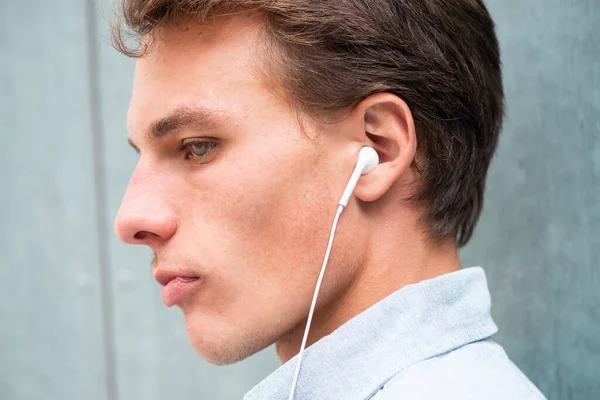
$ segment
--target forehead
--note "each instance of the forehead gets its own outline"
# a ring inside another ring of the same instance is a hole
[[[201,107],[224,109],[244,109],[244,103],[251,104],[256,101],[255,97],[266,91],[267,87],[258,73],[262,59],[259,46],[263,23],[261,14],[240,14],[213,18],[205,24],[185,22],[172,26],[160,28],[155,32],[154,39],[148,52],[136,61],[133,92],[128,117],[129,130],[131,134],[141,131],[153,120],[161,117],[184,104],[194,104]]]

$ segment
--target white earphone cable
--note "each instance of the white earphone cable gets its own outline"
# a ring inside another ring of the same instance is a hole
[[[305,348],[310,327],[318,295],[325,271],[331,250],[337,224],[344,207],[343,205],[339,205],[336,214],[331,230],[329,241],[319,277],[318,278],[311,305],[303,338],[300,350],[298,354],[298,358],[291,388],[288,400],[293,400],[301,365],[303,354]]]

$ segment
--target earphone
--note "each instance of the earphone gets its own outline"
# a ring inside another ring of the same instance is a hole
[[[301,365],[303,353],[305,348],[308,335],[319,291],[331,250],[336,227],[340,216],[342,212],[347,205],[361,175],[369,174],[379,163],[379,158],[377,153],[372,147],[364,146],[359,151],[358,159],[354,170],[339,202],[335,218],[332,226],[329,240],[325,256],[317,282],[314,293],[302,342],[298,357],[295,371],[290,391],[289,400],[293,400]]]
[[[377,152],[372,147],[364,146],[360,150],[356,166],[344,191],[339,203],[339,206],[346,207],[360,176],[367,174],[373,170],[379,163],[379,158]]]

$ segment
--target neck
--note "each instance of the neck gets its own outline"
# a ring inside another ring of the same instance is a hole
[[[415,232],[421,232],[415,224],[411,232],[399,232],[395,235],[388,231],[382,232],[371,236],[369,251],[365,258],[365,261],[351,281],[335,298],[315,309],[307,342],[307,347],[333,332],[340,326],[401,288],[408,285],[461,269],[459,258],[453,239],[440,243],[433,243]],[[296,355],[300,348],[306,324],[306,318],[275,344],[280,362],[285,363]]]

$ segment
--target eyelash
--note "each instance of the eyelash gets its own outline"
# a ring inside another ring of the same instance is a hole
[[[185,153],[184,157],[186,160],[202,162],[211,156],[210,154],[214,153],[214,149],[218,146],[218,143],[214,141],[204,140],[196,140],[194,141],[189,141],[182,144],[178,149],[180,153]],[[209,144],[208,149],[205,154],[206,155],[200,156],[195,156],[191,150],[191,145],[197,145],[199,144]]]

